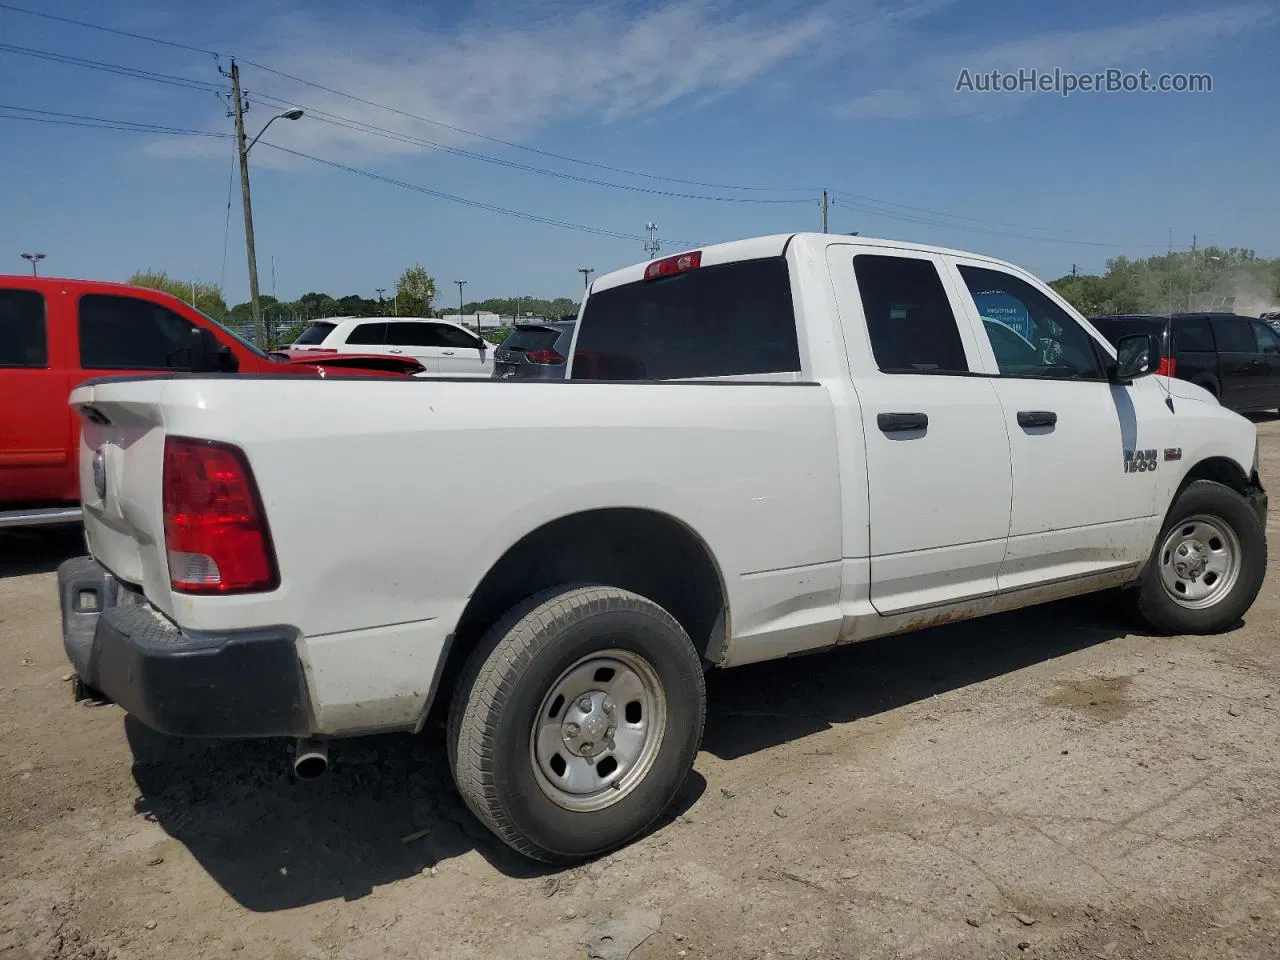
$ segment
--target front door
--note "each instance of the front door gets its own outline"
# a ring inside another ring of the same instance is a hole
[[[1271,325],[1259,320],[1251,322],[1257,343],[1260,359],[1267,364],[1267,376],[1258,401],[1258,409],[1271,409],[1280,408],[1280,334]]]
[[[852,377],[863,420],[869,513],[870,600],[879,614],[888,615],[995,594],[1006,543],[1012,487],[1003,411],[990,379],[971,376],[977,357],[973,332],[957,323],[956,305],[941,281],[936,258],[920,253],[839,245],[828,250]]]
[[[1030,279],[1014,275],[983,261],[954,260],[952,282],[965,293],[965,311],[973,328],[982,332],[982,365],[1002,404],[1012,461],[1012,505],[1007,555],[998,580],[1003,591],[1119,569],[1144,561],[1150,549],[1151,518],[1155,510],[1156,475],[1163,452],[1154,433],[1157,423],[1172,416],[1152,391],[1110,384],[1105,373],[1109,355],[1084,327]]]
[[[1211,320],[1219,353],[1221,392],[1220,400],[1224,406],[1241,411],[1260,409],[1266,406],[1267,382],[1269,374],[1269,363],[1259,351],[1257,340],[1247,318],[1228,315],[1213,316]]]

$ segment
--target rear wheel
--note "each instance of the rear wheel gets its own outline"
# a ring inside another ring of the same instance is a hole
[[[1169,512],[1137,593],[1138,610],[1153,628],[1164,633],[1206,634],[1220,632],[1236,624],[1256,599],[1265,574],[1267,554],[1265,531],[1247,501],[1230,488],[1212,481],[1194,480],[1180,493]]]
[[[683,629],[662,607],[629,591],[607,587],[560,587],[531,598],[494,625],[471,658],[453,695],[449,726],[450,754],[456,783],[468,807],[497,836],[524,855],[550,862],[573,862],[606,852],[640,835],[672,802],[692,767],[703,729],[705,694],[701,661]]]

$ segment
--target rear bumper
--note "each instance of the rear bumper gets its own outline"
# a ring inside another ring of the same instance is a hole
[[[293,630],[282,628],[214,634],[188,634],[162,616],[140,596],[122,585],[90,556],[66,560],[58,569],[64,648],[81,681],[109,698],[148,726],[166,734],[207,737],[306,736],[310,731],[310,715],[303,672],[297,656]]]

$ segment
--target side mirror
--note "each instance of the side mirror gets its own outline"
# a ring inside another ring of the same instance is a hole
[[[218,356],[218,368],[220,372],[235,373],[239,371],[239,360],[229,346],[220,344]]]
[[[1110,382],[1118,384],[1128,384],[1134,380],[1154,373],[1159,367],[1161,351],[1161,339],[1154,334],[1134,334],[1120,338],[1117,344],[1117,359],[1110,369]]]

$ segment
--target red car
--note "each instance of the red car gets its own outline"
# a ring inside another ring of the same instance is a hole
[[[159,291],[115,283],[22,276],[0,276],[0,528],[79,520],[78,422],[67,405],[68,393],[81,382],[97,377],[138,373],[212,373],[325,375],[411,376],[425,370],[414,358],[381,356],[305,356],[289,351],[266,353],[182,301]]]

